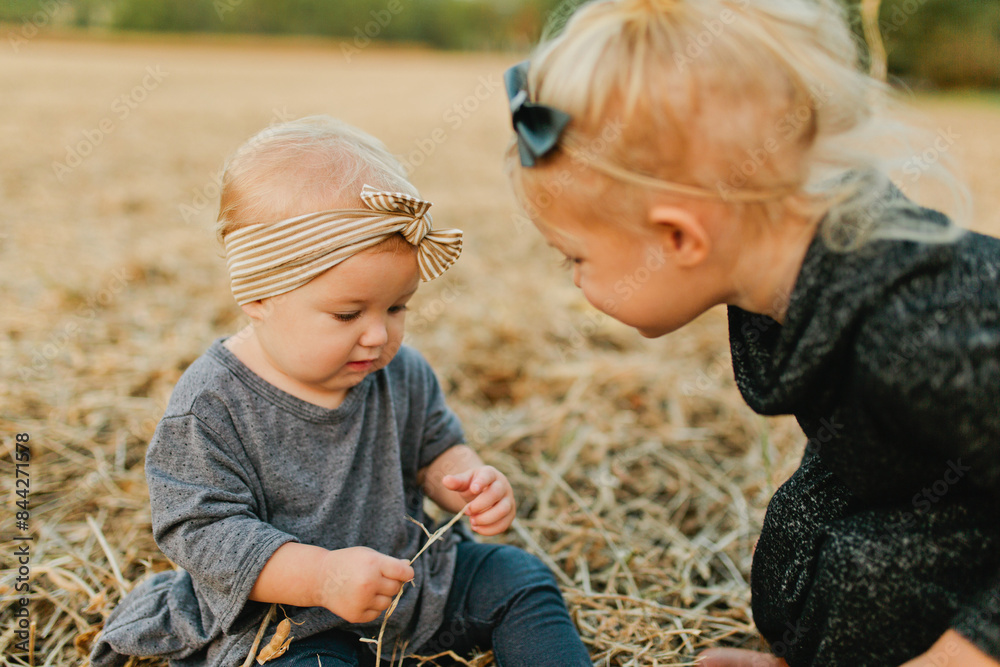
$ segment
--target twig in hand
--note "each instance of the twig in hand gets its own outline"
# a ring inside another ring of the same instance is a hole
[[[421,526],[425,533],[429,535],[429,539],[413,558],[409,559],[409,564],[413,564],[420,555],[432,544],[436,541],[459,520],[466,512],[471,504],[471,502],[464,507],[446,524],[432,534],[429,533],[423,525],[407,516],[407,518]],[[391,605],[386,612],[377,638],[376,661],[377,666],[381,664],[382,641],[384,632],[389,618],[395,609],[405,589],[401,586]]]

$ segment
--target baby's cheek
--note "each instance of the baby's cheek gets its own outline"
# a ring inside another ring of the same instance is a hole
[[[386,344],[383,348],[375,369],[376,370],[380,369],[389,364],[396,354],[401,346],[402,342],[402,336],[390,336],[390,337]]]

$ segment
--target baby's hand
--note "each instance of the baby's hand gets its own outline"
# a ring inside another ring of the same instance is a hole
[[[323,564],[324,578],[320,581],[322,606],[351,623],[361,623],[374,621],[390,606],[393,599],[403,585],[414,577],[414,571],[407,561],[385,555],[366,547],[352,547],[330,551],[326,554]]]
[[[511,485],[505,476],[492,466],[480,466],[455,475],[448,475],[442,478],[442,482],[445,487],[460,494],[466,503],[472,502],[467,511],[473,530],[483,535],[490,536],[502,533],[510,526],[516,514],[516,506]]]

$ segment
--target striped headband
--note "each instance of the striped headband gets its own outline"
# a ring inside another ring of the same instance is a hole
[[[429,281],[443,274],[459,257],[462,247],[462,232],[457,229],[433,230],[428,210],[431,203],[406,194],[380,191],[365,184],[360,196],[369,209],[345,209],[308,213],[271,224],[254,224],[241,227],[227,234],[224,240],[232,291],[239,305],[255,300],[278,295],[296,289],[332,267],[399,232],[416,248],[421,280]]]

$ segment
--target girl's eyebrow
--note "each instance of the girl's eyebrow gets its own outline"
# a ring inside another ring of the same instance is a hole
[[[547,241],[548,246],[565,255],[572,254],[567,247],[558,244],[552,241]]]

